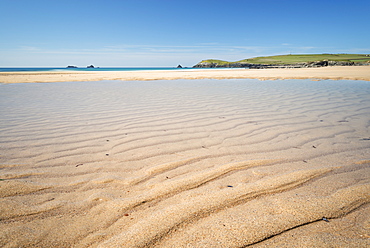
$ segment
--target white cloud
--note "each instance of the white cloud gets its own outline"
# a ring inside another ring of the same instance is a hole
[[[93,48],[71,49],[41,49],[40,47],[24,46],[13,49],[0,49],[0,67],[15,66],[49,66],[54,67],[72,64],[80,66],[85,66],[91,64],[102,67],[107,66],[119,66],[126,67],[133,66],[137,67],[146,66],[176,66],[181,63],[184,66],[192,66],[204,59],[220,59],[228,61],[236,61],[253,57],[275,55],[281,54],[318,53],[326,52],[331,53],[370,53],[370,49],[362,48],[356,48],[344,50],[338,50],[328,47],[298,46],[284,46],[280,45],[272,46],[254,46],[232,45],[213,43],[201,43],[187,46],[179,45],[143,45],[121,44]]]
[[[20,45],[19,50],[28,51],[36,51],[41,50],[37,47],[27,46],[21,46]]]

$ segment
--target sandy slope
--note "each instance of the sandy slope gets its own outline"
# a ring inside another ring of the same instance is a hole
[[[366,247],[370,246],[370,84],[364,81],[335,81],[287,80],[263,81],[248,79],[216,80],[199,80],[149,81],[114,81],[42,84],[0,84],[0,178],[5,180],[0,181],[0,247],[248,247]]]
[[[207,78],[218,79],[249,78],[265,80],[278,79],[331,79],[338,80],[342,79],[355,80],[363,80],[370,81],[370,66],[339,66],[337,67],[305,68],[287,69],[244,69],[198,70],[200,69],[192,70],[160,71],[104,71],[100,72],[96,71],[86,72],[16,72],[12,73],[6,72],[0,72],[0,83],[18,83],[41,82],[55,82],[78,81],[120,80],[130,81],[135,80],[154,80],[195,79],[203,79]]]

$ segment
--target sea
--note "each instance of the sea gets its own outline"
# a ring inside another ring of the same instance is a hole
[[[185,67],[181,68],[171,67],[106,67],[84,68],[70,68],[38,67],[21,67],[17,68],[13,67],[10,67],[6,68],[0,68],[0,72],[32,72],[53,71],[132,71],[163,70],[169,71],[170,70],[187,70],[192,69],[190,70],[205,69],[232,69],[230,68],[199,68]]]

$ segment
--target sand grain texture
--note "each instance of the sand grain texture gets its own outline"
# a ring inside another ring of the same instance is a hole
[[[0,247],[308,247],[370,247],[370,85],[367,81],[325,80],[278,80],[230,79],[224,80],[205,79],[201,80],[115,81],[68,82],[48,84],[0,84]]]

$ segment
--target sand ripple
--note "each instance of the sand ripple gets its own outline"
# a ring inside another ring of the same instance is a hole
[[[370,148],[370,83],[361,81],[314,81],[304,80],[260,81],[248,79],[228,80],[208,80],[138,81],[133,82],[113,81],[69,83],[0,85],[0,247],[278,247],[293,246],[328,247],[368,247],[370,243]]]

